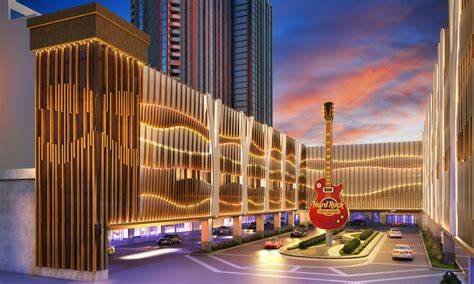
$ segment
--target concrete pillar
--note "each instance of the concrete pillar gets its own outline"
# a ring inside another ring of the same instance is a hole
[[[279,211],[278,213],[274,213],[274,230],[276,231],[281,229],[281,214]]]
[[[288,211],[288,225],[289,227],[293,227],[294,225],[294,219],[295,221],[294,215],[294,211],[290,211],[289,213]]]
[[[128,238],[133,238],[134,236],[135,229],[133,228],[129,228],[128,231]]]
[[[212,219],[208,219],[201,221],[201,249],[205,250],[209,250],[211,249],[212,239]]]
[[[234,240],[235,239],[240,239],[242,235],[242,217],[240,216],[236,217],[233,217],[233,229],[232,231]]]
[[[256,224],[256,233],[263,236],[264,232],[264,215],[262,214],[255,216]]]
[[[455,245],[454,241],[449,234],[444,231],[442,231],[441,235],[443,254],[443,263],[448,264],[453,264],[455,259]]]
[[[215,228],[219,227],[224,226],[224,217],[220,217],[218,218],[214,218],[212,223],[212,227]]]
[[[299,217],[300,226],[301,225],[305,225],[310,223],[308,211],[306,211],[300,210],[302,211],[298,211]]]

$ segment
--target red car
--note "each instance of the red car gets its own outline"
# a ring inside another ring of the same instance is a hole
[[[266,250],[267,249],[277,249],[281,247],[282,247],[283,243],[279,238],[271,238],[267,240],[266,240],[264,244]]]

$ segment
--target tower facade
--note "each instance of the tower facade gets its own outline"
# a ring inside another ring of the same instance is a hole
[[[221,99],[224,105],[230,106],[250,116],[254,116],[257,121],[272,125],[272,77],[271,6],[269,0],[203,0],[199,1],[183,0],[131,0],[131,22],[151,36],[151,42],[149,53],[150,65],[192,87],[202,92],[210,93],[214,98]]]

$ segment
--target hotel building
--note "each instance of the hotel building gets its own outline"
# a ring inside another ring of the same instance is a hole
[[[96,280],[108,278],[108,262],[107,251],[110,235],[128,229],[133,235],[145,228],[154,228],[186,223],[185,228],[197,226],[201,232],[201,245],[206,249],[212,241],[212,228],[224,220],[232,220],[235,239],[240,237],[243,219],[251,217],[255,219],[257,233],[263,233],[265,215],[272,215],[277,229],[282,216],[287,216],[289,226],[299,218],[300,223],[309,221],[307,211],[314,198],[312,186],[323,170],[323,147],[307,146],[279,131],[223,104],[222,100],[215,98],[147,65],[150,39],[147,34],[95,3],[29,19],[30,47],[34,55],[35,86],[34,131],[34,179],[27,182],[13,177],[22,170],[10,170],[11,179],[0,179],[0,202],[9,206],[0,208],[0,235],[8,236],[15,232],[15,244],[1,247],[7,257],[0,259],[0,270],[74,279]],[[472,269],[472,188],[468,183],[471,179],[466,133],[471,133],[459,115],[468,113],[465,108],[473,92],[453,87],[458,79],[449,84],[460,97],[451,101],[456,107],[448,114],[457,116],[448,135],[433,132],[448,127],[438,127],[443,113],[440,103],[445,102],[439,78],[467,78],[459,75],[469,73],[451,61],[455,71],[446,71],[445,57],[439,56],[443,67],[435,72],[435,87],[427,118],[423,142],[419,141],[334,146],[334,181],[346,185],[342,196],[353,213],[352,218],[364,218],[375,223],[415,223],[435,229],[441,227],[444,248],[448,256],[456,240],[469,252],[469,264]],[[452,6],[450,12],[458,17],[450,16],[451,37],[442,32],[442,42],[455,37],[452,47],[459,52],[466,43],[455,27],[466,34],[461,7]],[[445,171],[444,144],[443,136],[453,140],[449,157],[455,157]],[[441,55],[450,53],[440,44]],[[473,53],[459,53],[459,58],[465,58]],[[467,4],[464,11],[472,11],[472,4]],[[29,230],[29,234],[20,232],[21,228]],[[451,174],[457,178],[445,181]],[[448,197],[451,206],[445,206]]]
[[[199,91],[212,94],[215,99],[220,99],[222,103],[255,118],[259,122],[272,126],[272,73],[271,6],[269,0],[226,0],[222,1],[208,0],[202,1],[180,0],[131,0],[131,22],[150,35],[149,64],[158,70],[173,77]]]
[[[473,26],[474,3],[470,1],[449,1],[449,22],[447,27],[441,30],[438,48],[438,58],[433,74],[433,92],[429,101],[424,127],[423,138],[423,211],[426,215],[423,220],[423,224],[430,227],[434,234],[442,236],[444,256],[453,258],[455,250],[454,245],[459,246],[466,250],[470,256],[468,262],[464,264],[473,274],[474,234],[474,187],[473,144],[472,117],[474,109],[473,69],[474,55],[474,31]],[[450,241],[455,239],[455,245]]]

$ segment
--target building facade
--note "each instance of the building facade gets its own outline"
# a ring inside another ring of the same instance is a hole
[[[179,0],[131,0],[131,21],[138,27],[150,35],[151,43],[149,51],[150,65],[201,92],[209,93],[216,99],[220,99],[224,104],[255,118],[259,122],[272,125],[272,79],[271,6],[268,0],[227,0],[223,1],[207,0],[201,1]]]
[[[440,41],[438,45],[438,58],[433,75],[433,92],[430,99],[426,116],[423,135],[423,198],[423,210],[427,216],[426,224],[431,226],[434,231],[441,231],[443,241],[453,239],[471,255],[474,255],[474,185],[473,181],[474,173],[472,117],[474,109],[473,70],[474,55],[473,51],[474,41],[473,19],[474,5],[473,1],[449,1],[449,25],[440,31]],[[472,274],[472,257],[470,257],[470,270]]]

